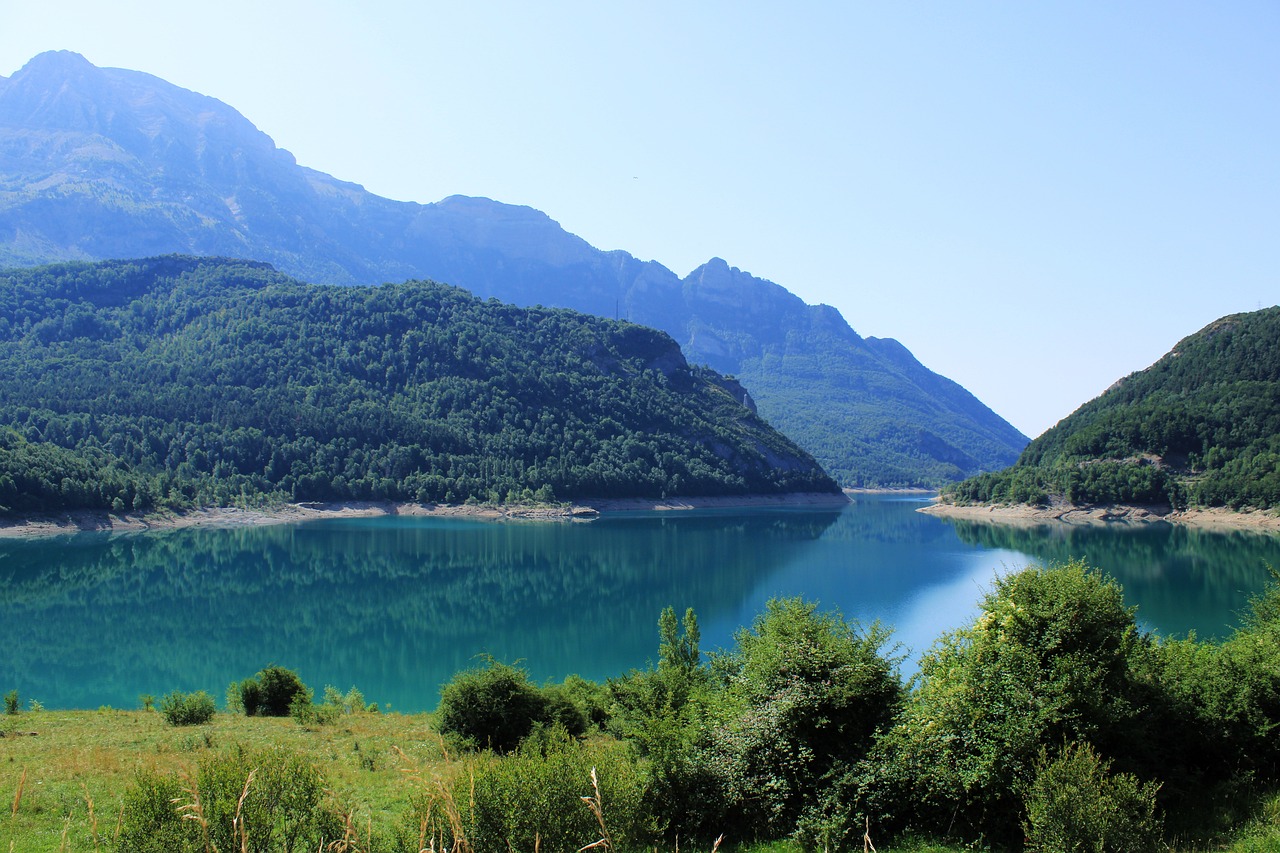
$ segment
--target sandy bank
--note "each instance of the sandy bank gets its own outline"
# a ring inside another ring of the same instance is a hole
[[[660,500],[646,499],[608,499],[584,501],[585,506],[600,512],[635,511],[671,511],[716,508],[785,507],[841,507],[849,504],[849,499],[842,493],[795,493],[780,495],[757,495],[706,497],[683,497]]]
[[[119,514],[100,512],[74,512],[19,518],[0,518],[0,536],[17,538],[64,535],[85,532],[123,532],[192,527],[238,527],[301,522],[321,519],[390,516],[411,516],[462,517],[495,520],[585,520],[606,512],[654,510],[689,510],[701,508],[839,506],[849,503],[843,494],[801,494],[783,495],[752,495],[729,497],[691,497],[663,500],[641,499],[588,501],[566,506],[496,506],[421,504],[385,502],[347,502],[288,504],[264,509],[206,508],[183,513]]]
[[[1000,506],[959,506],[937,502],[916,511],[943,517],[1023,527],[1054,523],[1077,524],[1110,524],[1121,523],[1138,524],[1165,522],[1205,528],[1249,530],[1260,532],[1280,532],[1280,515],[1272,511],[1234,511],[1220,508],[1171,511],[1167,508],[1131,506],[1082,507],[1067,505],[1040,507],[1022,505]]]

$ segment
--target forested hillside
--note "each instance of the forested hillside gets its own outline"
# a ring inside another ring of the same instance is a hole
[[[149,260],[70,264],[0,272],[0,505],[7,513],[78,508],[134,510],[270,500],[380,499],[431,502],[561,500],[589,497],[704,495],[836,490],[835,484],[808,455],[756,417],[739,385],[705,369],[691,368],[669,336],[647,328],[554,309],[519,309],[429,281],[369,287],[316,286],[297,282],[260,263],[165,256]]]
[[[1280,505],[1280,306],[1220,319],[1180,343],[1152,367],[1130,375],[1032,442],[1012,468],[966,480],[947,490],[945,497],[959,503],[1040,503],[1055,497],[1074,504],[1161,504],[1182,507],[1270,508]]]
[[[656,261],[643,261],[622,250],[600,251],[536,209],[457,194],[430,204],[393,201],[302,165],[229,105],[137,71],[96,67],[74,52],[58,51],[40,54],[10,78],[0,78],[0,266],[25,266],[58,261],[145,257],[175,253],[256,259],[306,281],[329,284],[365,284],[426,278],[518,305],[563,307],[658,328],[672,336],[690,361],[739,377],[758,402],[762,416],[815,456],[841,484],[849,486],[934,486],[1011,464],[1028,440],[965,389],[928,369],[897,341],[860,336],[834,307],[808,304],[785,288],[714,259],[682,277]]]

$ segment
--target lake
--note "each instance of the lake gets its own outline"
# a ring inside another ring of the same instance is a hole
[[[908,656],[904,673],[941,632],[967,623],[996,573],[1079,555],[1120,580],[1144,630],[1223,637],[1280,560],[1280,537],[1248,532],[1211,532],[1172,526],[1002,528],[943,520],[916,512],[922,501],[893,496],[859,496],[848,508],[721,510],[608,514],[590,522],[518,522],[392,517],[320,521],[278,526],[79,535],[27,541],[0,541],[0,692],[14,689],[49,708],[139,707],[140,695],[204,689],[221,702],[228,684],[275,662],[295,670],[319,694],[325,685],[360,688],[368,700],[405,712],[434,709],[441,684],[485,654],[520,663],[539,681],[575,673],[594,680],[620,675],[657,657],[657,617],[664,606],[696,609],[705,650],[724,646],[776,596],[803,596],[855,619],[890,624]]]

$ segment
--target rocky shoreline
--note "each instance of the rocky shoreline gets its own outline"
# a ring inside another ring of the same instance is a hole
[[[935,502],[916,511],[937,516],[986,523],[1027,527],[1053,523],[1077,524],[1112,524],[1119,523],[1140,524],[1163,522],[1205,528],[1248,530],[1263,532],[1280,532],[1280,515],[1272,511],[1235,511],[1223,508],[1209,508],[1174,511],[1167,507],[1121,506],[1078,506],[1067,504],[1044,506],[1014,505],[957,505]]]
[[[848,503],[846,495],[825,493],[798,493],[781,495],[751,495],[724,497],[685,497],[660,500],[648,499],[605,499],[560,506],[508,506],[423,504],[388,502],[343,502],[288,504],[264,508],[205,508],[182,513],[119,514],[87,511],[62,513],[19,518],[0,518],[0,538],[20,538],[67,535],[84,532],[127,532],[194,527],[238,527],[294,523],[329,518],[353,518],[387,516],[430,517],[460,517],[493,520],[553,520],[572,521],[589,520],[603,513],[633,511],[676,511],[708,508],[842,506]]]

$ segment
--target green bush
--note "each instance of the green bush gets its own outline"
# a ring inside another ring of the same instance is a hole
[[[567,684],[549,684],[540,688],[544,706],[543,716],[547,722],[561,726],[572,736],[579,737],[585,734],[592,725],[587,707]]]
[[[304,688],[294,694],[289,707],[289,716],[302,726],[333,725],[345,715],[377,712],[377,706],[373,704],[366,705],[362,693],[354,687],[345,695],[332,686],[326,686],[322,703],[316,705],[311,688]]]
[[[583,799],[597,797],[592,782],[593,771],[598,783],[599,801],[612,849],[644,849],[653,818],[645,803],[645,776],[625,744],[607,740],[579,743],[560,727],[553,726],[525,742],[517,751],[501,756],[480,757],[457,777],[448,800],[462,812],[456,822],[442,820],[449,808],[436,797],[419,804],[420,818],[428,821],[428,834],[441,839],[443,849],[457,849],[454,831],[465,826],[471,850],[578,850],[601,839],[606,831]]]
[[[659,621],[659,666],[609,683],[616,709],[616,729],[648,759],[652,807],[666,841],[694,838],[709,841],[731,826],[737,838],[777,839],[793,833],[806,806],[871,748],[875,735],[890,724],[903,699],[894,659],[886,651],[890,633],[876,624],[865,629],[835,613],[820,613],[815,604],[796,598],[772,600],[750,628],[738,631],[733,651],[714,656],[708,668],[701,663],[696,618],[687,611],[682,636],[673,609],[665,609]]]
[[[4,700],[5,706],[5,713],[8,715],[17,715],[20,711],[20,702],[18,690],[14,689],[5,694]]]
[[[875,825],[916,829],[1011,845],[1020,840],[1022,800],[1034,779],[1041,750],[1071,742],[1090,742],[1111,758],[1130,757],[1146,749],[1142,717],[1150,690],[1136,679],[1131,665],[1145,647],[1118,584],[1077,561],[1059,567],[1033,568],[998,579],[980,605],[980,615],[972,625],[943,636],[921,660],[917,687],[896,723],[876,745],[850,795]]]
[[[1141,853],[1162,848],[1162,828],[1156,814],[1156,783],[1143,784],[1130,774],[1111,774],[1109,763],[1100,758],[1088,744],[1067,746],[1051,763],[1042,752],[1039,769],[1026,797],[1026,849],[1035,853]]]
[[[648,761],[650,781],[648,794],[653,812],[659,816],[655,829],[669,842],[678,838],[710,840],[724,830],[724,787],[707,752],[711,728],[706,719],[720,696],[709,669],[702,664],[696,616],[691,609],[686,611],[682,633],[673,608],[667,606],[659,616],[659,666],[608,681],[610,711],[609,730],[626,739]]]
[[[674,717],[684,719],[696,718],[704,706],[712,687],[711,673],[701,662],[698,627],[695,612],[690,608],[685,612],[682,634],[673,607],[665,607],[659,617],[659,661],[656,669],[634,670],[627,676],[610,680],[607,689],[607,701],[610,705],[611,727],[617,733],[637,740],[643,752],[648,750],[646,730],[656,720]]]
[[[140,853],[202,853],[211,849],[255,853],[316,850],[343,837],[343,819],[326,798],[324,782],[318,771],[298,755],[278,748],[259,752],[241,751],[204,760],[192,778],[182,779],[146,772],[125,792],[117,842],[119,850]]]
[[[197,842],[198,833],[194,824],[181,818],[176,804],[189,801],[189,795],[177,778],[145,770],[140,772],[133,785],[126,789],[119,818],[120,826],[116,849],[123,853],[186,853],[208,849]]]
[[[1139,660],[1139,677],[1151,686],[1147,731],[1139,742],[1148,751],[1136,768],[1162,781],[1160,797],[1170,831],[1184,838],[1209,838],[1246,819],[1258,789],[1273,786],[1280,777],[1280,626],[1280,588],[1273,585],[1245,612],[1241,628],[1223,643],[1198,642],[1194,638],[1156,641]]]
[[[338,689],[330,685],[325,685],[323,707],[334,709],[338,715],[349,715],[367,713],[378,713],[378,707],[376,703],[366,703],[362,692],[354,686],[344,695]]]
[[[168,723],[173,726],[198,725],[209,722],[214,716],[216,709],[214,700],[204,691],[189,693],[174,691],[161,698],[160,711]]]
[[[1223,651],[1241,677],[1234,680],[1236,717],[1240,732],[1242,750],[1248,755],[1248,769],[1263,779],[1272,782],[1280,779],[1280,711],[1280,575],[1272,570],[1273,580],[1265,591],[1251,600],[1249,610],[1244,614],[1243,627],[1224,644]]]
[[[233,683],[228,689],[228,705],[234,709],[241,710],[248,716],[271,716],[280,717],[289,716],[296,697],[304,694],[310,702],[311,692],[302,682],[296,672],[276,665],[271,665],[262,670],[254,677]]]
[[[436,713],[437,728],[441,733],[451,735],[470,747],[481,749],[488,748],[500,753],[512,752],[533,729],[536,724],[548,720],[547,699],[541,691],[528,680],[527,673],[522,669],[488,658],[482,667],[457,673],[441,690],[441,700]]]
[[[610,698],[608,687],[604,684],[585,679],[575,674],[567,676],[561,684],[552,684],[541,688],[548,700],[552,718],[556,717],[555,709],[558,702],[566,702],[572,705],[575,713],[583,717],[586,729],[605,729],[611,720]],[[566,723],[571,732],[573,727]]]
[[[290,703],[288,715],[300,725],[306,726],[313,725],[326,725],[337,721],[340,714],[339,710],[331,706],[315,705],[312,692],[309,688],[301,692],[296,693]]]
[[[740,831],[774,839],[793,832],[804,808],[814,801],[833,773],[843,772],[869,752],[875,736],[893,720],[903,697],[895,663],[885,651],[891,635],[877,624],[865,629],[834,613],[818,613],[816,604],[792,597],[770,601],[749,630],[739,630],[734,651],[716,661],[716,668],[728,678],[725,698],[711,731],[707,758],[722,781],[729,810],[728,821]]]

